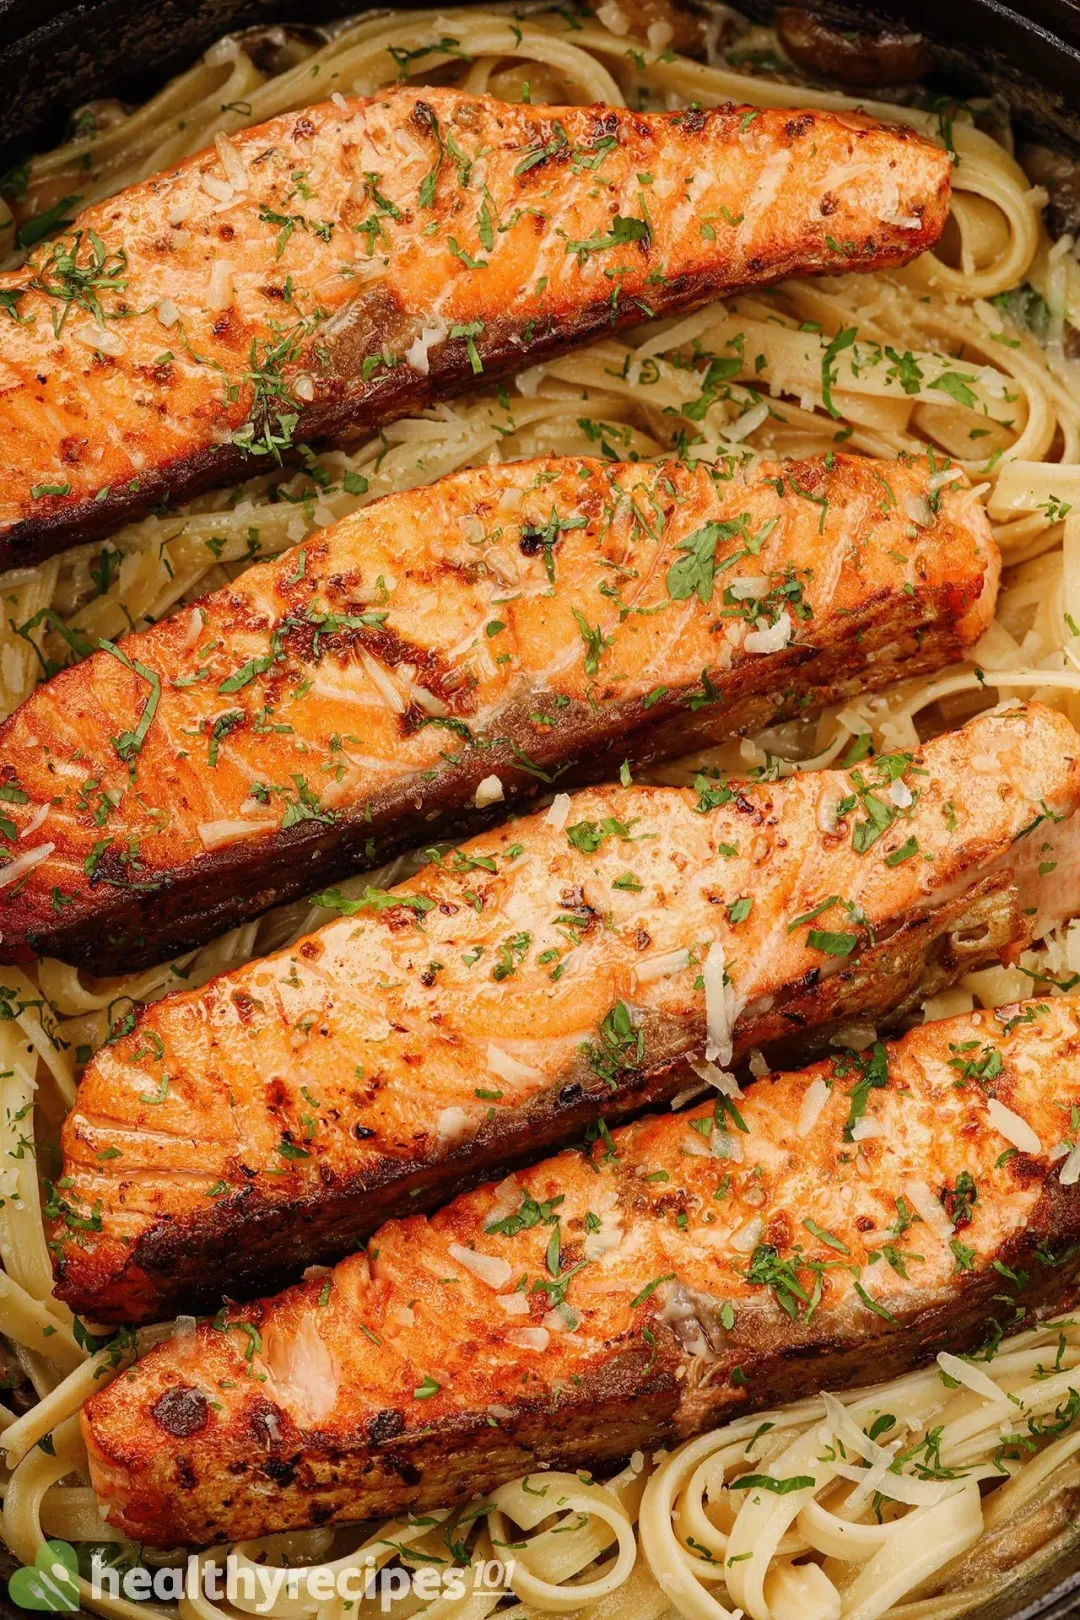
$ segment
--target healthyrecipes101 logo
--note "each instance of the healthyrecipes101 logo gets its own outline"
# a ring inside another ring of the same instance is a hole
[[[64,1540],[47,1540],[38,1548],[33,1565],[15,1570],[8,1583],[8,1595],[18,1607],[28,1610],[54,1612],[73,1612],[79,1608],[78,1561],[75,1549]]]
[[[120,1567],[94,1548],[89,1560],[88,1586],[92,1600],[124,1598],[133,1602],[176,1603],[180,1598],[201,1596],[214,1603],[229,1602],[256,1614],[268,1614],[282,1596],[293,1602],[305,1595],[320,1605],[337,1598],[349,1604],[378,1598],[380,1611],[388,1614],[393,1604],[410,1595],[427,1605],[440,1596],[459,1601],[470,1593],[509,1593],[515,1561],[494,1559],[478,1561],[466,1567],[451,1564],[408,1569],[398,1566],[377,1568],[373,1560],[290,1569],[256,1564],[230,1553],[223,1563],[191,1556],[182,1564],[150,1569],[140,1565]],[[24,1610],[72,1613],[80,1607],[79,1562],[75,1549],[65,1541],[49,1540],[38,1549],[33,1565],[17,1569],[8,1582],[11,1601]]]

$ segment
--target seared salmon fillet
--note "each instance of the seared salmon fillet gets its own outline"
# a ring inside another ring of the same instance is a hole
[[[923,1025],[895,1044],[843,1051],[807,1070],[762,1078],[747,1095],[639,1121],[506,1180],[463,1196],[429,1220],[418,1215],[380,1228],[366,1251],[278,1297],[226,1308],[191,1340],[164,1340],[81,1411],[93,1482],[111,1525],[151,1545],[205,1544],[315,1524],[365,1520],[462,1501],[536,1468],[591,1468],[777,1403],[903,1373],[945,1351],[967,1350],[1075,1300],[1080,1249],[1080,1191],[1075,1184],[1075,1111],[1080,1105],[1080,1000],[1058,997]]]
[[[367,428],[619,327],[787,276],[903,265],[936,241],[948,216],[949,154],[908,129],[883,126],[861,115],[723,107],[652,115],[619,108],[513,106],[446,88],[398,87],[371,98],[337,99],[251,128],[82,213],[63,237],[39,246],[25,266],[0,276],[6,318],[0,331],[0,569],[105,533],[157,505],[248,476],[301,441]]]
[[[726,738],[963,656],[993,618],[1000,561],[979,499],[918,460],[908,465],[838,457],[761,465],[748,480],[735,465],[617,464],[558,458],[472,470],[379,502],[151,629],[109,645],[39,688],[0,733],[0,962],[52,955],[105,974],[168,957],[270,907],[417,843],[479,826],[555,780],[614,776],[621,766]]]
[[[965,970],[1018,946],[1080,895],[1072,865],[1044,876],[1080,798],[1080,741],[1065,718],[1033,705],[987,716],[919,751],[775,783],[699,783],[699,791],[642,787],[590,789],[446,853],[398,888],[336,903],[345,916],[285,951],[131,1013],[88,1066],[63,1132],[64,1176],[49,1198],[58,1297],[96,1321],[149,1320],[250,1295],[352,1249],[385,1218],[432,1206],[487,1175],[643,1107],[698,1090],[719,1063],[858,1014],[873,1020],[909,1007]],[[1023,913],[1014,879],[1024,863]]]

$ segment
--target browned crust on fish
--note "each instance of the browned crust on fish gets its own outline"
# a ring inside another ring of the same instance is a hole
[[[0,568],[37,560],[67,545],[97,538],[159,506],[272,466],[264,426],[279,448],[370,428],[642,319],[790,276],[902,265],[937,241],[948,213],[949,155],[908,128],[882,126],[858,115],[723,107],[653,115],[612,108],[511,106],[449,89],[399,87],[368,99],[312,107],[231,136],[228,167],[213,148],[84,212],[65,241],[85,254],[96,237],[106,258],[93,283],[105,328],[90,305],[58,312],[50,242],[37,249],[26,268],[0,275],[0,290],[22,294],[0,337],[5,465],[0,471]],[[470,164],[483,149],[492,220],[479,223],[484,191],[445,150],[445,131]],[[232,290],[224,308],[214,308],[208,289],[221,265]],[[404,358],[426,328],[434,333],[420,370]],[[252,378],[269,376],[267,420]],[[710,183],[684,202],[688,177],[701,173]],[[319,174],[307,198],[293,176]],[[705,214],[717,219],[709,240],[699,230]],[[162,305],[179,313],[163,325]]]
[[[439,1206],[484,1180],[534,1161],[539,1154],[584,1137],[599,1116],[611,1126],[700,1087],[687,1061],[684,1028],[649,1029],[647,1066],[628,1073],[615,1093],[579,1061],[520,1111],[484,1122],[474,1140],[446,1153],[433,1149],[405,1164],[387,1158],[365,1175],[327,1184],[286,1201],[266,1199],[252,1184],[181,1221],[161,1220],[141,1235],[115,1275],[100,1266],[84,1265],[68,1243],[55,1292],[76,1310],[97,1321],[157,1319],[175,1310],[207,1310],[217,1306],[222,1290],[220,1270],[207,1271],[211,1257],[229,1254],[226,1295],[243,1299],[292,1282],[309,1263],[328,1263],[360,1246],[385,1221]],[[738,1059],[756,1048],[773,1060],[808,1046],[822,1048],[847,1018],[886,1025],[960,977],[1019,948],[1027,937],[1018,892],[1005,876],[985,883],[930,915],[902,925],[889,943],[862,953],[850,970],[829,981],[796,987],[772,1018],[744,1019],[737,1044]],[[786,1022],[800,1035],[770,1044],[769,1031]]]
[[[54,677],[0,727],[0,851],[24,861],[47,845],[47,859],[0,889],[0,962],[54,956],[99,974],[127,972],[194,947],[230,927],[426,840],[470,832],[548,789],[613,777],[625,760],[635,766],[745,733],[961,658],[992,620],[1000,561],[981,504],[962,480],[936,492],[925,459],[888,465],[840,454],[801,462],[764,463],[747,484],[737,472],[669,461],[646,466],[557,458],[472,470],[382,500],[191,607]],[[686,538],[719,527],[710,588],[671,597]],[[744,636],[783,613],[791,626],[789,643],[770,652],[745,651]],[[397,716],[373,682],[372,659],[391,686],[411,670]],[[732,605],[726,588],[748,577],[764,599]],[[477,787],[496,776],[503,797],[477,810]],[[153,701],[153,718],[136,750],[129,741]],[[654,510],[652,536],[627,512]],[[907,511],[920,502],[930,522],[915,526]],[[554,512],[568,524],[545,543]]]
[[[1063,1115],[1080,1100],[1080,1004],[1066,997],[925,1025],[882,1052],[884,1070],[864,1105],[880,1132],[853,1145],[847,1138],[853,1089],[863,1073],[847,1053],[795,1075],[772,1075],[743,1099],[739,1154],[690,1153],[698,1127],[715,1132],[712,1105],[640,1121],[603,1142],[524,1171],[512,1186],[478,1188],[428,1221],[418,1216],[381,1228],[366,1253],[274,1299],[229,1308],[189,1346],[166,1342],[82,1409],[93,1480],[113,1525],[154,1544],[201,1543],[452,1505],[536,1469],[593,1467],[799,1396],[892,1377],[930,1362],[940,1350],[967,1351],[1075,1301],[1080,1250],[1080,1190],[1060,1185],[1055,1148]],[[579,1267],[563,1293],[577,1325],[522,1347],[513,1340],[517,1324],[538,1326],[549,1308],[544,1259],[557,1220],[561,1270]],[[880,1258],[881,1228],[912,1213],[905,1191],[915,1179],[939,1202],[949,1241],[918,1220],[897,1238],[906,1276]],[[470,1248],[506,1266],[510,1282],[524,1274],[528,1314],[508,1317],[496,1304],[497,1283],[481,1281],[460,1259]],[[1024,1120],[1040,1139],[1039,1153],[1007,1152],[987,1113],[988,1093]],[[797,1301],[794,1321],[755,1265],[760,1251],[790,1266],[813,1309]],[[998,1052],[1003,1063],[990,1084],[960,1076],[956,1054]],[[832,1087],[808,1129],[799,1123],[809,1087],[820,1078]],[[600,1208],[614,1242],[589,1250],[587,1212]],[[494,1226],[531,1201],[541,1218],[505,1233]],[[753,1255],[730,1240],[752,1220],[761,1234]],[[976,1189],[969,1208],[956,1203],[953,1189],[962,1170]],[[829,1247],[803,1222],[806,1217],[835,1240]]]
[[[1069,817],[1080,799],[1076,736],[1062,717],[1028,706],[931,742],[909,767],[920,798],[868,852],[853,852],[851,823],[820,833],[821,807],[843,801],[853,779],[841,772],[736,787],[735,799],[701,817],[691,794],[665,789],[594,790],[575,799],[569,824],[619,820],[639,842],[613,841],[585,854],[541,815],[479,838],[397,890],[402,905],[340,921],[289,950],[146,1008],[91,1062],[64,1128],[64,1177],[52,1229],[58,1297],[95,1320],[148,1320],[253,1294],[345,1254],[384,1219],[428,1207],[541,1150],[694,1089],[701,1082],[689,1066],[707,1048],[702,935],[720,942],[737,1003],[735,1057],[823,1038],[842,1024],[904,1013],[965,971],[1015,953],[1030,936],[1036,888],[1025,889],[1022,910],[1011,864],[1047,816]],[[832,956],[811,930],[848,923],[823,901],[842,894],[866,916]],[[546,918],[567,927],[576,911],[583,931],[552,982]],[[633,1007],[637,1036],[612,1056],[604,1023],[614,1006]],[[520,959],[503,978],[499,946],[518,939]],[[691,953],[655,978],[646,965],[674,951]],[[640,871],[640,895],[608,886]],[[891,858],[914,839],[920,853],[896,865]],[[419,926],[409,901],[433,902]],[[741,919],[736,901],[751,893],[755,902]],[[500,1075],[508,1055],[526,1067]]]

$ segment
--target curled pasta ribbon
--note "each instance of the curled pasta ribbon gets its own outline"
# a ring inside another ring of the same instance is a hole
[[[512,1546],[516,1539],[508,1533],[507,1516],[524,1530],[532,1530],[556,1513],[559,1522],[539,1532],[522,1546],[517,1546],[510,1584],[522,1600],[546,1613],[568,1614],[611,1594],[627,1580],[635,1563],[638,1548],[632,1521],[618,1491],[599,1484],[584,1484],[577,1474],[549,1472],[507,1485],[491,1493],[490,1534],[495,1545]],[[616,1556],[589,1580],[564,1584],[568,1576],[590,1565],[614,1541],[617,1545]]]
[[[736,772],[768,764],[782,774],[832,765],[858,735],[893,749],[1017,691],[1051,702],[1080,723],[1080,371],[1068,351],[1066,323],[1080,324],[1080,271],[1065,242],[1047,241],[1036,195],[1006,149],[961,116],[952,121],[954,201],[950,245],[899,272],[783,284],[607,340],[521,373],[508,396],[489,389],[318,457],[320,477],[269,475],[123,529],[111,539],[5,575],[0,647],[0,713],[9,713],[52,668],[86,647],[172,613],[376,498],[472,465],[545,453],[655,459],[684,437],[691,454],[752,469],[760,456],[813,456],[844,446],[882,458],[927,451],[966,471],[986,504],[1008,564],[995,622],[969,663],[837,707],[820,716],[663,766],[653,777],[686,784],[703,765]],[[737,1607],[756,1620],[876,1620],[898,1605],[922,1615],[928,1592],[940,1620],[989,1591],[980,1557],[1076,1478],[1080,1433],[1053,1431],[1080,1383],[1080,1329],[1052,1324],[1004,1342],[993,1362],[951,1389],[934,1367],[872,1390],[739,1420],[599,1485],[552,1473],[513,1483],[478,1505],[469,1569],[512,1550],[517,1601],[504,1620],[576,1611],[589,1620],[728,1620]],[[238,36],[224,39],[140,109],[33,161],[27,205],[37,211],[76,191],[87,204],[159,171],[226,134],[337,92],[367,94],[400,79],[448,78],[477,93],[583,103],[804,105],[845,112],[853,98],[679,57],[586,18],[571,32],[560,12],[493,6],[364,15],[316,41],[284,31],[280,72],[257,67]],[[4,1490],[4,1540],[27,1563],[48,1533],[76,1541],[120,1539],[99,1516],[85,1473],[76,1417],[83,1400],[171,1324],[89,1354],[76,1339],[69,1313],[53,1300],[34,1157],[23,1148],[43,1096],[51,1124],[73,1098],[76,1049],[97,1047],[118,1015],[175,987],[172,965],[98,983],[59,963],[3,972],[11,1015],[0,1022],[0,1331],[40,1400],[22,1417],[0,1409],[0,1440],[12,1471]],[[319,1601],[310,1574],[341,1542],[314,1530],[233,1548],[242,1569],[302,1566],[296,1595],[278,1594],[271,1620],[375,1620],[376,1599]],[[327,920],[303,900],[227,934],[177,962],[189,987],[286,943]],[[382,1526],[330,1563],[345,1575],[447,1559],[445,1514]],[[937,999],[933,1014],[1016,999],[1031,986],[1017,968],[992,968]],[[475,1589],[434,1599],[424,1620],[486,1620],[503,1596]],[[893,1463],[935,1429],[941,1466],[964,1477],[935,1483]],[[942,141],[947,132],[932,113],[878,102],[867,109]],[[1030,1420],[1049,1429],[1047,1440],[1002,1461],[1001,1432]],[[171,1619],[172,1612],[104,1597],[94,1605],[112,1620]],[[180,1600],[181,1620],[224,1620],[251,1605],[221,1608],[200,1594]],[[1047,300],[1046,341],[1026,323],[1026,281]],[[738,360],[725,385],[706,398],[703,363]],[[343,884],[392,886],[417,857]],[[740,1488],[748,1472],[811,1485]],[[978,1484],[992,1471],[1001,1481],[980,1504]],[[872,1442],[867,1432],[884,1413],[894,1425]],[[395,1609],[406,1620],[421,1606],[413,1595]]]

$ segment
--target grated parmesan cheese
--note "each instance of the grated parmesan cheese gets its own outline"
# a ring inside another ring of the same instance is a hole
[[[91,349],[115,358],[126,354],[126,346],[118,334],[101,326],[93,326],[88,324],[72,331],[72,336],[79,342]]]
[[[765,422],[769,415],[769,409],[763,399],[732,421],[725,423],[721,429],[722,437],[728,441],[741,442]]]
[[[722,943],[713,940],[703,965],[702,974],[705,993],[707,1037],[706,1060],[711,1063],[719,1062],[724,1069],[731,1063],[733,1049],[733,1035],[737,1014],[737,1005],[733,987],[725,982],[725,957]]]
[[[20,841],[30,837],[36,833],[48,816],[50,807],[47,803],[37,809],[28,823],[17,835]]]
[[[735,1098],[741,1098],[744,1094],[734,1075],[728,1071],[719,1068],[709,1061],[691,1058],[688,1065],[700,1079],[710,1085],[714,1086],[725,1095]]]
[[[227,135],[219,132],[215,137],[214,144],[227,181],[235,192],[244,192],[248,186],[248,176],[238,149]]]
[[[497,775],[491,774],[482,780],[477,786],[474,796],[474,806],[478,809],[482,809],[494,803],[502,801],[505,795],[503,785]]]
[[[215,821],[198,824],[196,829],[205,850],[213,850],[276,830],[279,823],[272,821],[260,821],[221,819]]]
[[[805,1137],[813,1130],[829,1097],[829,1088],[824,1078],[818,1077],[810,1084],[804,1095],[795,1131],[799,1137]]]
[[[630,31],[630,21],[615,0],[603,0],[596,8],[596,17],[611,33],[620,37],[625,37]]]
[[[35,868],[53,852],[56,846],[52,841],[26,851],[0,867],[0,888],[8,886]]]
[[[461,1137],[464,1133],[468,1123],[467,1115],[460,1107],[452,1106],[441,1110],[437,1118],[437,1130],[441,1139],[452,1139]]]
[[[448,1245],[449,1256],[481,1281],[493,1289],[505,1287],[512,1274],[512,1268],[509,1262],[501,1257],[484,1254],[456,1243]]]
[[[201,189],[209,196],[222,205],[226,205],[232,201],[234,194],[233,187],[227,182],[219,179],[211,174],[203,174],[200,181]]]
[[[746,635],[743,645],[745,651],[756,654],[767,654],[779,651],[790,643],[792,632],[792,624],[789,613],[784,609],[775,624],[768,628],[755,630]]]
[[[179,1315],[175,1321],[171,1339],[180,1360],[190,1360],[196,1348],[197,1336],[195,1317],[190,1315]]]
[[[727,588],[732,598],[738,600],[760,599],[768,593],[769,582],[766,576],[747,576],[731,581]]]
[[[385,670],[375,661],[367,651],[360,648],[360,659],[362,666],[391,711],[396,714],[405,713],[407,706],[397,687]]]
[[[904,496],[904,507],[909,518],[918,526],[922,528],[927,528],[933,526],[934,517],[926,495],[913,493],[909,491]]]
[[[1059,1175],[1059,1180],[1062,1185],[1070,1186],[1080,1181],[1080,1140],[1069,1153],[1062,1165]]]
[[[732,1234],[729,1240],[732,1248],[741,1253],[750,1253],[755,1249],[760,1241],[765,1225],[763,1218],[758,1214],[749,1219]]]
[[[546,1350],[550,1341],[550,1335],[547,1329],[542,1327],[528,1327],[514,1330],[507,1334],[507,1340],[518,1348],[540,1352]]]
[[[430,372],[429,350],[447,337],[447,327],[441,325],[423,327],[419,335],[405,351],[404,357],[409,366],[419,374],[427,376]]]
[[[223,311],[232,305],[234,296],[232,267],[227,260],[218,259],[213,262],[206,295],[207,308],[213,311]]]
[[[689,952],[684,948],[648,958],[635,965],[635,974],[639,983],[646,984],[658,979],[669,977],[683,971],[689,966],[690,960]]]
[[[510,1083],[532,1082],[542,1078],[542,1071],[516,1059],[490,1042],[487,1049],[486,1059],[489,1070],[499,1078]]]
[[[948,1247],[953,1234],[953,1226],[940,1202],[925,1181],[912,1179],[905,1183],[903,1192],[911,1206],[924,1222],[930,1232],[944,1247]]]
[[[948,1377],[992,1402],[1008,1404],[1009,1397],[987,1374],[960,1358],[947,1352],[940,1352],[936,1359],[940,1368]]]
[[[516,1292],[508,1294],[496,1295],[496,1302],[504,1311],[508,1315],[512,1316],[529,1314],[530,1308],[528,1298],[524,1293]]]
[[[565,793],[560,793],[554,798],[545,818],[547,825],[557,831],[562,831],[566,824],[572,803],[570,796]]]
[[[1040,1139],[1033,1129],[1024,1119],[995,1098],[991,1098],[986,1106],[989,1122],[995,1130],[1020,1151],[1029,1154],[1041,1154],[1043,1150]]]

